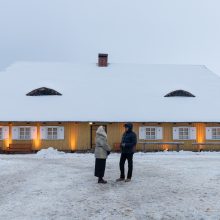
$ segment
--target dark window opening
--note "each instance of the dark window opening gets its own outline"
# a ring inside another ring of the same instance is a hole
[[[195,95],[194,95],[189,92],[182,90],[176,90],[174,91],[173,91],[164,96],[165,97],[195,97]]]
[[[26,94],[28,96],[43,96],[56,95],[60,95],[58,96],[62,95],[62,94],[52,89],[46,88],[47,87],[42,87],[37,89],[36,89]]]

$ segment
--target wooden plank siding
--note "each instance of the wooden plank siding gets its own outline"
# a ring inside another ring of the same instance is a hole
[[[91,149],[91,125],[86,122],[79,123],[71,122],[60,122],[62,123],[53,122],[39,123],[41,122],[25,123],[20,123],[0,123],[0,126],[9,126],[9,140],[0,140],[0,149],[7,149],[10,143],[13,144],[32,144],[33,150],[37,150],[44,149],[49,147],[53,147],[59,150],[68,151],[83,151]],[[178,142],[178,140],[173,140],[173,127],[179,127],[183,126],[192,127],[196,127],[197,131],[196,140],[189,140],[185,141],[179,140],[179,142],[184,142],[184,146],[183,150],[197,151],[201,149],[206,150],[220,150],[220,145],[204,146],[193,145],[193,143],[202,143],[206,142],[205,133],[206,127],[220,127],[220,123],[133,123],[135,133],[139,136],[139,127],[144,126],[157,126],[163,128],[163,140],[160,140],[160,142]],[[12,140],[12,126],[37,126],[37,138],[34,140]],[[65,130],[64,133],[64,140],[40,140],[40,126],[63,126]],[[123,123],[96,123],[99,124],[103,124],[107,125],[108,141],[109,145],[113,147],[115,143],[120,143],[122,135],[124,131]],[[160,145],[160,150],[172,150],[171,146],[165,145]],[[154,151],[158,150],[158,146],[150,145],[148,151]],[[142,144],[137,144],[137,150],[142,150],[143,146]],[[208,140],[208,142],[220,142],[219,140]],[[156,142],[153,139],[152,142]],[[151,142],[150,140],[147,142]]]
[[[196,142],[196,140],[188,140],[184,141],[180,140],[174,140],[173,137],[173,127],[179,127],[183,126],[192,127],[194,126],[194,124],[184,123],[135,123],[134,126],[134,130],[138,136],[139,131],[139,127],[144,126],[162,127],[163,129],[163,139],[159,141],[162,142],[174,142],[172,141],[179,142],[184,142],[184,150],[194,150],[195,146],[192,146],[192,143]],[[170,150],[171,146],[169,146],[165,144],[166,145],[159,145],[161,146],[153,145],[149,145],[148,147],[148,151],[168,150]],[[138,144],[137,146],[137,150],[142,150],[143,146],[142,144]],[[155,140],[146,140],[149,142],[155,142]],[[173,149],[173,146],[172,147]]]
[[[1,142],[0,145],[1,146],[0,149],[3,151],[9,147],[10,141],[10,137],[9,139],[3,140],[0,141]],[[3,122],[4,123],[0,123],[0,126],[8,126],[9,128],[10,129],[11,123]],[[9,131],[9,136],[10,134],[10,130]]]
[[[4,141],[2,140],[0,140],[0,152],[3,151],[4,147]]]
[[[220,123],[203,123],[204,130],[203,128],[204,136],[204,141],[206,142],[213,143],[220,142],[219,140],[206,140],[206,131],[205,133],[206,127],[220,127]],[[207,145],[203,146],[200,146],[201,149],[205,151],[220,151],[220,145]],[[203,142],[202,140],[201,142]]]

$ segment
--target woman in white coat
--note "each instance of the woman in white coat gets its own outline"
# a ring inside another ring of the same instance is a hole
[[[101,183],[104,184],[108,182],[103,179],[105,171],[106,161],[107,158],[110,153],[110,149],[111,150],[107,142],[107,135],[103,126],[99,126],[96,132],[96,139],[95,156],[96,160],[95,161],[95,176],[98,177],[98,183]]]

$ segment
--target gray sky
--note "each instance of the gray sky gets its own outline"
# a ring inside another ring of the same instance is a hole
[[[100,0],[0,0],[0,67],[3,68],[12,62],[21,60],[36,61],[59,61],[84,62],[96,62],[98,52],[104,52],[109,53],[110,62],[156,63],[187,64],[204,64],[220,75],[220,27],[220,0],[214,0],[110,0],[108,1]]]

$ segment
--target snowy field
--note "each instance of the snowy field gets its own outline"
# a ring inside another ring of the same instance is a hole
[[[0,219],[3,220],[40,220],[53,220],[92,219],[96,220],[101,219],[191,219],[220,219],[220,153],[192,153],[188,152],[172,153],[136,153],[134,156],[134,175],[131,183],[116,183],[115,179],[119,177],[118,163],[119,161],[119,154],[111,154],[107,161],[106,176],[105,176],[108,181],[108,185],[101,185],[97,184],[96,179],[93,175],[94,165],[94,154],[65,154],[49,151],[34,155],[0,155]]]

